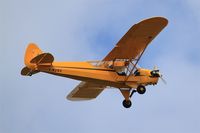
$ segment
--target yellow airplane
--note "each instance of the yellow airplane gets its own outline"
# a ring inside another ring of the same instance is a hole
[[[168,23],[168,19],[161,17],[154,17],[142,21],[132,26],[129,30],[119,41],[116,45],[104,59],[100,61],[71,62],[54,62],[54,57],[49,53],[45,53],[40,50],[36,44],[30,43],[27,48],[25,54],[24,62],[26,66],[21,71],[21,75],[30,76],[39,72],[43,72],[55,75],[69,78],[82,81],[77,87],[76,86],[66,98],[71,101],[90,100],[95,98],[107,87],[113,87],[119,89],[122,94],[124,98],[123,103],[124,108],[130,108],[132,104],[130,99],[135,92],[137,92],[140,94],[144,94],[146,90],[145,86],[150,85],[154,85],[158,83],[158,79],[162,77],[158,69],[149,70],[147,69],[137,67],[138,62],[143,54],[148,45],[164,28]]]

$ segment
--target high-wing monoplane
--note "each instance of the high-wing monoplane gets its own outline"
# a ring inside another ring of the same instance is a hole
[[[124,98],[123,103],[124,108],[129,108],[132,104],[130,99],[135,92],[137,92],[140,94],[144,94],[146,90],[146,85],[156,85],[161,75],[158,69],[151,70],[138,67],[138,62],[149,44],[164,28],[167,25],[168,21],[166,18],[160,17],[154,17],[142,21],[132,26],[125,35],[121,38],[113,49],[102,60],[98,61],[72,62],[55,62],[52,54],[41,51],[36,44],[30,43],[27,48],[25,53],[24,62],[26,66],[22,69],[21,74],[25,76],[30,76],[39,72],[43,72],[55,75],[69,78],[81,81],[79,85],[74,88],[68,95],[66,98],[73,101],[90,100],[96,98],[102,91],[108,87],[113,87],[119,89]]]

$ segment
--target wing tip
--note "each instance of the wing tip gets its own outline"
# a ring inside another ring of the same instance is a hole
[[[144,22],[153,21],[158,22],[164,25],[164,28],[168,23],[168,19],[163,16],[153,16],[155,17],[148,18],[143,20],[138,23],[138,24],[142,22]]]

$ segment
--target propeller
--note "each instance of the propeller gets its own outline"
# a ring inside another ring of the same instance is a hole
[[[166,80],[165,80],[162,76],[161,74],[160,79],[164,82],[162,83],[167,84]]]
[[[166,80],[162,77],[164,76],[159,72],[159,70],[157,66],[154,66],[153,70],[151,71],[151,75],[155,77],[159,77],[165,85],[166,84],[167,84]]]

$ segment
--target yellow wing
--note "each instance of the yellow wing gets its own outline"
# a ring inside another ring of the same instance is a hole
[[[147,19],[142,21],[137,24],[133,25],[129,30],[119,41],[109,54],[102,60],[106,61],[109,61],[117,59],[135,59],[147,46],[162,30],[167,24],[168,22],[168,20],[162,17],[155,17],[153,18]]]
[[[103,91],[106,86],[104,86],[100,85],[87,82],[82,82],[77,86],[70,92],[66,98],[69,100],[74,101],[86,100],[90,100],[95,98]]]

